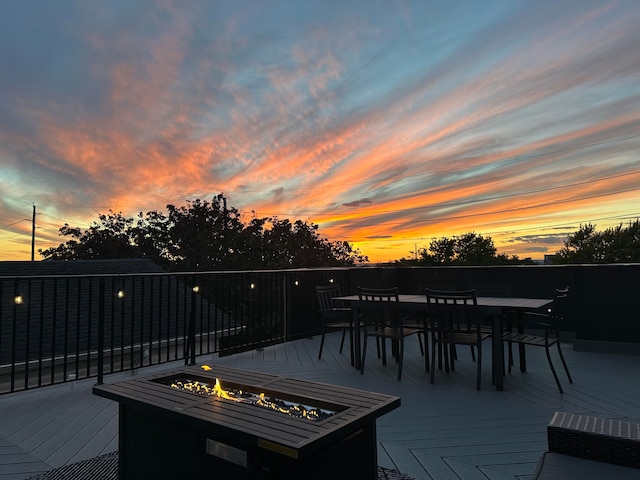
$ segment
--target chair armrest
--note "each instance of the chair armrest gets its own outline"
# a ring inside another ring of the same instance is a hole
[[[551,318],[549,314],[536,312],[523,312],[523,323],[526,325],[532,325],[538,327],[542,327],[547,330],[553,329],[553,323],[551,322]]]
[[[560,412],[556,412],[547,428],[548,443],[549,451],[593,460],[636,468],[640,468],[640,424],[622,421]]]

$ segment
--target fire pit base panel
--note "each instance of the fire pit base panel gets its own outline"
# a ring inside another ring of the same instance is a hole
[[[140,409],[120,404],[120,455],[119,462],[120,480],[148,478],[186,478],[196,480],[223,478],[231,480],[260,479],[297,480],[331,480],[377,479],[377,466],[375,421],[353,433],[303,459],[295,459],[274,451],[256,446],[248,447],[232,439],[222,437],[184,423],[152,414]]]

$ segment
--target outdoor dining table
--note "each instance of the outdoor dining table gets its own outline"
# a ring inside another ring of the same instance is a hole
[[[489,314],[491,318],[492,342],[492,369],[496,390],[500,391],[504,390],[504,351],[502,338],[503,322],[503,311],[514,311],[519,315],[526,311],[534,311],[549,305],[554,301],[552,299],[506,297],[477,297],[477,304],[480,310]],[[354,329],[354,337],[355,365],[356,369],[360,369],[361,361],[360,323],[357,318],[358,314],[358,305],[360,300],[358,295],[350,295],[333,298],[336,301],[340,301],[351,306]],[[409,310],[426,310],[427,306],[426,295],[410,294],[399,294],[400,307]],[[522,345],[520,351],[520,367],[522,371],[526,371],[526,358],[524,354],[524,346]]]

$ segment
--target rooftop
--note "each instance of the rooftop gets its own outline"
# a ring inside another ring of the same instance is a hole
[[[304,339],[226,357],[198,356],[198,364],[212,363],[378,392],[401,397],[402,406],[377,420],[378,465],[408,474],[416,479],[525,480],[530,477],[540,456],[546,449],[546,428],[555,410],[640,421],[640,357],[575,351],[569,343],[562,346],[575,383],[569,384],[560,367],[559,374],[565,393],[560,394],[551,375],[543,349],[528,348],[527,353],[527,373],[522,373],[517,369],[505,378],[505,391],[497,392],[491,385],[490,358],[483,359],[484,371],[482,391],[475,390],[475,368],[467,349],[460,348],[456,371],[448,374],[437,370],[434,386],[430,385],[416,339],[407,339],[402,382],[396,380],[396,367],[391,361],[385,368],[375,356],[375,343],[371,341],[364,376],[350,366],[348,349],[338,354],[340,333],[328,335],[322,359],[317,360],[320,337]],[[96,379],[89,379],[0,396],[0,480],[21,480],[57,468],[118,450],[118,404],[90,393]],[[106,383],[182,366],[178,364],[165,364],[107,376]],[[485,357],[491,356],[487,347]]]

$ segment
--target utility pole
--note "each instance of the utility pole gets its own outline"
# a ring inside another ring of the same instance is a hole
[[[32,227],[32,234],[31,255],[31,259],[32,263],[34,261],[35,241],[36,218],[36,207],[34,202],[33,206]]]

